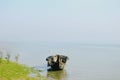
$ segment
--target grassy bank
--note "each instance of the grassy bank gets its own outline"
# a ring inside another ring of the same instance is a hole
[[[0,80],[47,80],[43,77],[36,71],[31,68],[24,65],[19,64],[15,62],[9,61],[9,62],[6,60],[2,60],[2,62],[0,64]],[[34,73],[38,75],[36,77],[32,77],[28,75],[31,73]]]

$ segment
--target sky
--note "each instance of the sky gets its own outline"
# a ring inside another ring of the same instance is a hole
[[[18,42],[22,41],[27,42],[38,42],[42,41],[55,42],[73,42],[86,43],[111,44],[120,44],[120,0],[0,0],[0,41],[7,41]]]

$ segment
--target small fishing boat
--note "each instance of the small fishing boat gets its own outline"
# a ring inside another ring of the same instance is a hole
[[[58,55],[48,56],[46,59],[48,68],[50,65],[50,69],[47,70],[63,70],[65,66],[67,61],[69,58],[67,56],[63,55],[60,55],[56,54]]]

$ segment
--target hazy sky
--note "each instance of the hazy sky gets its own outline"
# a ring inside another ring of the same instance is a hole
[[[120,0],[0,0],[0,41],[50,41],[55,42],[53,41],[62,42],[71,42],[90,43],[105,43],[116,44],[120,44]]]

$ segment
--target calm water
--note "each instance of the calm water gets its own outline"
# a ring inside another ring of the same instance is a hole
[[[37,67],[39,69],[43,70],[42,75],[46,76],[49,80],[120,80],[120,47],[118,46],[107,46],[89,45],[85,45],[70,43],[0,43],[0,48],[3,48],[12,54],[12,60],[14,60],[13,56],[18,53],[20,54],[20,63],[23,63],[33,67]],[[51,55],[55,55],[53,54],[62,54],[66,55],[70,58],[67,63],[65,69],[66,70],[61,71],[47,72],[46,63],[45,58]]]

